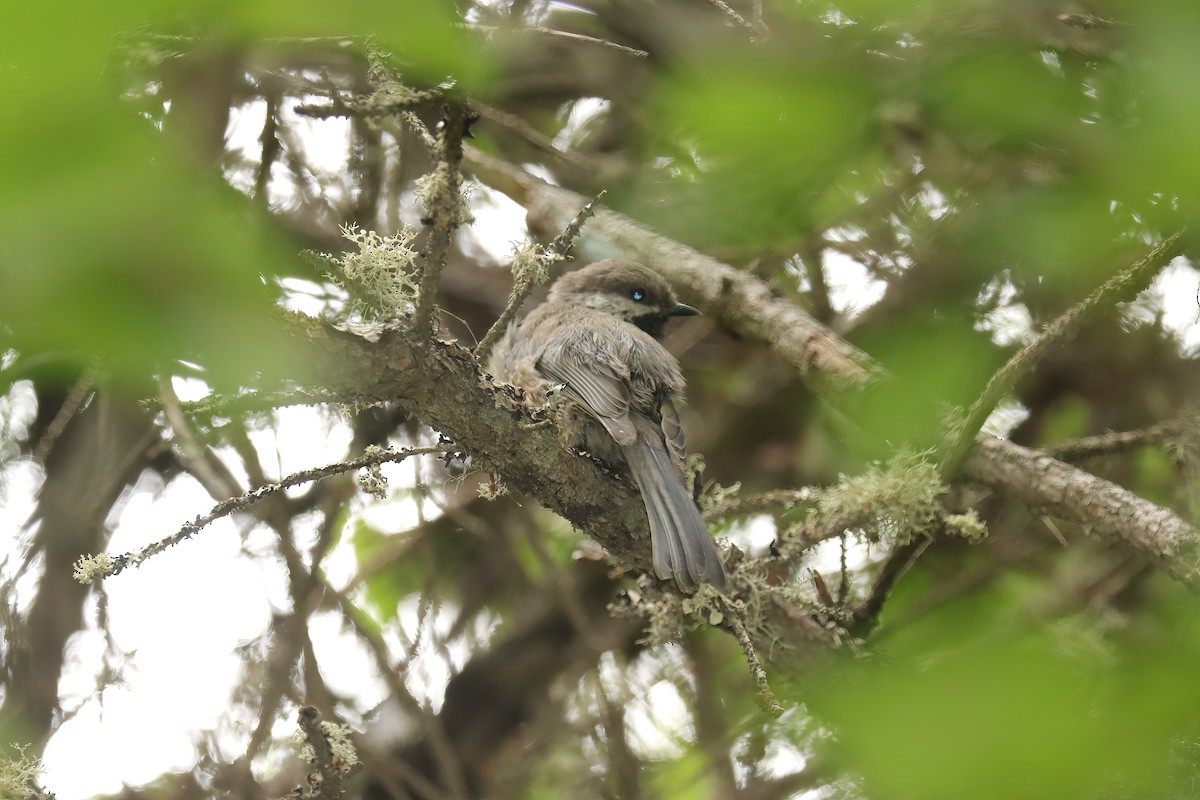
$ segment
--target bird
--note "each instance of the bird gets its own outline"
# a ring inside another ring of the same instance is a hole
[[[692,593],[703,583],[727,593],[730,584],[718,551],[685,482],[686,442],[677,407],[682,400],[685,383],[678,362],[660,342],[666,323],[673,318],[698,314],[699,310],[679,302],[670,284],[657,273],[633,261],[612,259],[596,262],[561,277],[552,284],[547,299],[502,336],[489,359],[487,370],[496,379],[524,389],[528,403],[543,405],[557,392],[559,432],[564,444],[613,465],[626,464],[643,499],[651,534],[653,571],[660,580],[673,580],[682,591]]]

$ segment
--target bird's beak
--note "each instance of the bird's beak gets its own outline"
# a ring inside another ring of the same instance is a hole
[[[691,306],[682,303],[678,303],[668,312],[669,316],[690,316],[699,315],[701,312],[697,309]]]

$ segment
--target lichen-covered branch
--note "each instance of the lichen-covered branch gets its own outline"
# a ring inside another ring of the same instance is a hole
[[[193,536],[213,522],[250,506],[267,497],[281,492],[291,487],[359,469],[374,467],[384,463],[397,462],[416,455],[447,452],[453,445],[441,444],[432,446],[411,448],[395,451],[373,448],[357,458],[291,474],[278,481],[226,499],[218,503],[208,512],[185,524],[175,533],[136,551],[117,555],[84,556],[75,563],[75,577],[80,583],[89,584],[98,579],[117,575],[129,567],[139,565],[147,559]]]
[[[604,192],[601,192],[581,209],[561,233],[546,248],[519,249],[513,260],[514,286],[504,311],[475,348],[476,356],[481,363],[486,363],[488,355],[498,339],[503,334],[535,287],[545,281],[549,276],[548,268],[554,261],[568,259],[574,242],[586,220],[592,216]]]
[[[1182,232],[1177,232],[1167,238],[1134,264],[1112,277],[1085,299],[1063,313],[1035,340],[1012,356],[992,377],[961,423],[956,425],[940,459],[942,476],[948,480],[956,474],[982,426],[991,412],[1022,376],[1029,372],[1054,348],[1065,344],[1100,312],[1120,302],[1129,301],[1148,286],[1153,278],[1179,249]]]
[[[883,539],[902,545],[939,528],[969,540],[979,540],[987,533],[984,525],[974,513],[952,514],[944,506],[941,500],[947,488],[940,480],[935,466],[922,455],[900,451],[884,466],[871,466],[858,475],[846,478],[835,485],[814,493],[815,509],[803,520],[781,531],[777,548],[784,558],[793,558],[820,542],[843,535],[849,531],[860,532],[872,540]]]
[[[766,511],[810,503],[818,496],[821,490],[815,487],[802,487],[794,489],[781,489],[746,495],[735,494],[720,500],[704,509],[704,518],[711,522],[748,514],[762,513]]]
[[[291,796],[303,800],[336,800],[343,796],[345,780],[363,768],[351,740],[348,726],[321,720],[318,711],[306,705],[298,712],[298,723],[299,729],[297,739],[303,759],[312,765],[314,771],[308,775],[306,786],[297,788]]]
[[[430,232],[426,245],[416,308],[413,319],[414,330],[425,335],[432,335],[433,314],[439,281],[455,232],[470,214],[461,191],[463,147],[462,141],[466,132],[467,114],[465,104],[459,101],[450,101],[437,136],[436,163],[425,194]]]
[[[726,617],[735,637],[741,646],[747,663],[758,690],[756,700],[759,708],[774,718],[781,716],[784,710],[770,686],[756,649],[736,607],[726,601]]]
[[[366,397],[397,403],[423,422],[453,439],[459,449],[471,455],[473,466],[500,474],[510,489],[534,496],[549,508],[577,525],[623,561],[648,568],[650,564],[649,534],[640,498],[632,484],[602,470],[588,459],[579,458],[562,447],[555,432],[549,427],[530,428],[531,413],[510,387],[498,386],[480,372],[473,352],[455,342],[436,341],[425,347],[413,341],[419,337],[401,322],[373,325],[368,336],[308,325],[303,330],[313,347],[313,359],[294,365],[294,377],[358,399]]]
[[[1200,531],[1169,509],[1155,504],[1122,487],[1044,454],[992,437],[980,437],[964,463],[964,474],[971,479],[998,488],[1036,509],[1084,526],[1096,535],[1126,544],[1158,565],[1164,572],[1194,591],[1200,589]]]
[[[1055,458],[1067,462],[1077,461],[1096,456],[1130,451],[1148,447],[1161,446],[1181,426],[1182,418],[1176,418],[1135,430],[1112,432],[1065,441],[1046,448],[1045,452]]]

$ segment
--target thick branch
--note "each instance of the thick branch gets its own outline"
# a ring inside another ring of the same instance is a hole
[[[415,345],[412,334],[397,325],[379,325],[366,336],[335,331],[308,319],[306,332],[316,351],[309,363],[296,366],[296,377],[348,396],[395,402],[428,425],[452,438],[462,451],[471,454],[476,467],[500,474],[509,487],[534,497],[593,537],[613,554],[646,569],[650,564],[649,533],[642,504],[633,484],[608,474],[595,464],[562,448],[551,427],[530,428],[530,413],[511,387],[498,386],[479,372],[471,351],[455,343],[436,341],[425,347]]]
[[[1000,439],[980,437],[964,464],[966,477],[1004,490],[1029,505],[1086,527],[1099,536],[1122,542],[1149,558],[1173,578],[1195,591],[1200,588],[1200,532],[1172,511],[1152,503],[1122,487],[1050,457]]]

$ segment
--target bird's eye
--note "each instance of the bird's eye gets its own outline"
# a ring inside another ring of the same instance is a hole
[[[641,302],[645,298],[645,294],[643,289],[639,288],[632,289],[631,295],[632,299],[636,302]]]

